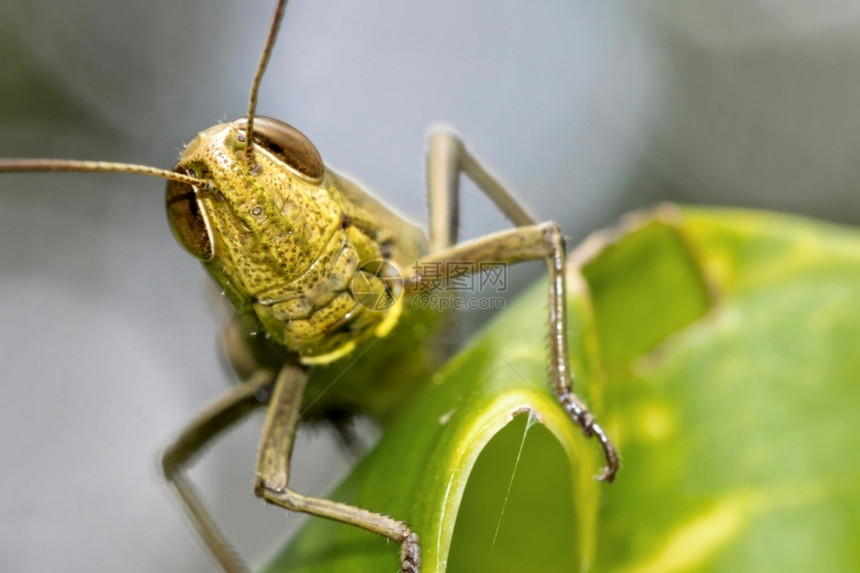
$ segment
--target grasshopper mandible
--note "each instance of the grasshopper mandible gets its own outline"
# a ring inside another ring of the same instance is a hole
[[[167,200],[169,220],[181,244],[205,265],[236,309],[236,318],[228,328],[231,361],[245,382],[201,413],[164,455],[164,469],[210,549],[227,572],[244,570],[241,561],[232,553],[183,474],[193,454],[239,418],[258,408],[268,407],[257,470],[256,494],[276,505],[357,525],[401,543],[401,570],[417,571],[421,565],[417,538],[402,521],[330,501],[302,496],[288,488],[290,450],[302,403],[315,392],[314,364],[337,364],[357,347],[384,335],[396,336],[396,328],[410,320],[410,310],[404,299],[430,288],[423,271],[438,261],[499,261],[509,263],[537,259],[547,261],[549,272],[550,382],[575,423],[598,438],[608,462],[601,479],[613,479],[619,459],[607,436],[571,391],[564,312],[564,246],[561,232],[553,223],[537,224],[452,132],[437,132],[430,137],[428,163],[430,222],[428,237],[365,193],[362,188],[325,166],[312,143],[303,134],[278,120],[256,117],[256,94],[277,34],[286,1],[280,1],[252,87],[247,117],[203,131],[187,146],[174,171],[114,163],[11,159],[0,164],[1,171],[79,171],[141,173],[168,179]],[[517,227],[457,246],[457,186],[461,172],[471,178]],[[357,394],[344,404],[346,390],[327,395],[302,415],[303,419],[325,418],[352,408],[383,418],[415,389],[402,383],[402,395],[393,395],[387,403],[365,401]],[[372,309],[359,304],[350,286],[357,275],[390,305]],[[391,390],[367,385],[366,393]]]

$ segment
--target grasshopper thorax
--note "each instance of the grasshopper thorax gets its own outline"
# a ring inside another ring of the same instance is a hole
[[[177,239],[191,254],[200,259],[251,328],[260,330],[298,355],[304,363],[327,363],[347,353],[363,338],[388,333],[400,312],[398,285],[389,277],[391,266],[372,264],[385,258],[384,249],[366,228],[354,224],[357,215],[351,203],[337,190],[337,177],[327,171],[315,147],[300,131],[275,119],[257,117],[255,125],[253,162],[243,156],[246,142],[245,119],[218,125],[199,133],[185,148],[175,170],[209,182],[205,187],[172,181],[167,184],[166,198],[168,219]],[[373,309],[359,303],[351,289],[358,276],[361,284],[393,302]]]

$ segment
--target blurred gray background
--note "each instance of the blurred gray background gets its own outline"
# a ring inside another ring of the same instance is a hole
[[[261,96],[259,112],[289,121],[311,137],[328,163],[355,175],[399,208],[424,220],[423,154],[428,126],[440,120],[451,124],[540,217],[560,222],[574,243],[627,210],[662,200],[761,207],[812,215],[846,223],[859,221],[860,139],[860,4],[839,0],[806,3],[745,0],[629,3],[608,1],[399,1],[293,0]],[[0,175],[0,568],[4,571],[210,571],[211,561],[159,479],[157,456],[189,416],[227,387],[214,342],[221,319],[201,268],[175,244],[163,217],[163,182],[127,175]],[[103,0],[4,0],[0,5],[0,157],[39,156],[127,161],[171,168],[183,144],[208,125],[244,115],[248,88],[272,9],[271,3],[193,0],[120,3]],[[258,502],[251,491],[260,419],[248,423],[211,451],[192,473],[217,517],[251,564],[261,564],[302,519]],[[293,484],[298,491],[322,495],[350,466],[327,434],[304,432],[296,449]],[[462,236],[471,237],[505,226],[489,202],[465,185]]]

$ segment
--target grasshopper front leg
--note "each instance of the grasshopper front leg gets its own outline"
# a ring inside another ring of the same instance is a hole
[[[222,432],[265,404],[264,396],[266,387],[272,383],[274,376],[270,371],[260,369],[254,372],[245,383],[232,389],[225,395],[200,412],[188,425],[163,455],[162,464],[165,477],[175,491],[201,537],[224,571],[231,573],[244,573],[248,570],[236,554],[207,511],[195,489],[183,472],[194,457]]]
[[[613,480],[620,466],[619,454],[586,405],[572,392],[572,373],[569,365],[565,305],[565,244],[563,234],[555,223],[538,224],[477,158],[471,154],[456,134],[441,130],[430,137],[428,160],[428,185],[430,220],[430,254],[418,261],[406,283],[411,292],[419,292],[432,287],[434,283],[421,277],[433,275],[441,263],[461,262],[472,263],[492,261],[511,264],[523,261],[545,259],[549,274],[549,378],[556,397],[587,437],[596,436],[602,448],[606,465],[598,479],[608,482]],[[457,240],[458,202],[458,185],[460,172],[467,174],[517,227],[463,244],[451,246]],[[477,265],[464,267],[474,272]]]
[[[236,339],[231,340],[229,335],[236,335],[235,328],[227,331],[229,356],[234,366],[247,380],[207,407],[185,428],[163,456],[162,463],[165,476],[174,489],[203,541],[226,573],[247,573],[248,569],[232,548],[204,506],[199,496],[183,472],[196,455],[224,431],[254,411],[268,404],[266,421],[263,429],[256,470],[255,493],[266,501],[290,510],[307,513],[354,525],[389,538],[401,544],[401,573],[419,573],[421,564],[418,538],[404,523],[389,517],[345,504],[301,495],[288,488],[290,458],[299,419],[300,408],[308,376],[305,368],[289,363],[284,365],[276,377],[270,370],[260,367]]]
[[[404,523],[387,516],[342,503],[303,495],[288,488],[290,458],[296,430],[299,421],[301,404],[307,378],[305,371],[297,366],[285,365],[277,379],[264,426],[258,457],[255,492],[266,501],[292,511],[306,513],[360,527],[401,544],[401,573],[419,573],[421,564],[418,536]]]

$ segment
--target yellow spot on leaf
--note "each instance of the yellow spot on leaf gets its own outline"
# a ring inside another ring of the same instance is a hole
[[[677,420],[673,408],[667,404],[659,401],[649,401],[638,406],[632,418],[635,422],[634,425],[637,429],[637,437],[646,442],[658,442],[666,439],[675,433],[677,426]]]
[[[690,522],[677,528],[654,556],[626,569],[625,573],[669,573],[696,570],[701,568],[708,560],[740,533],[748,518],[754,502],[750,496],[745,495],[724,500],[715,505],[711,510]]]

